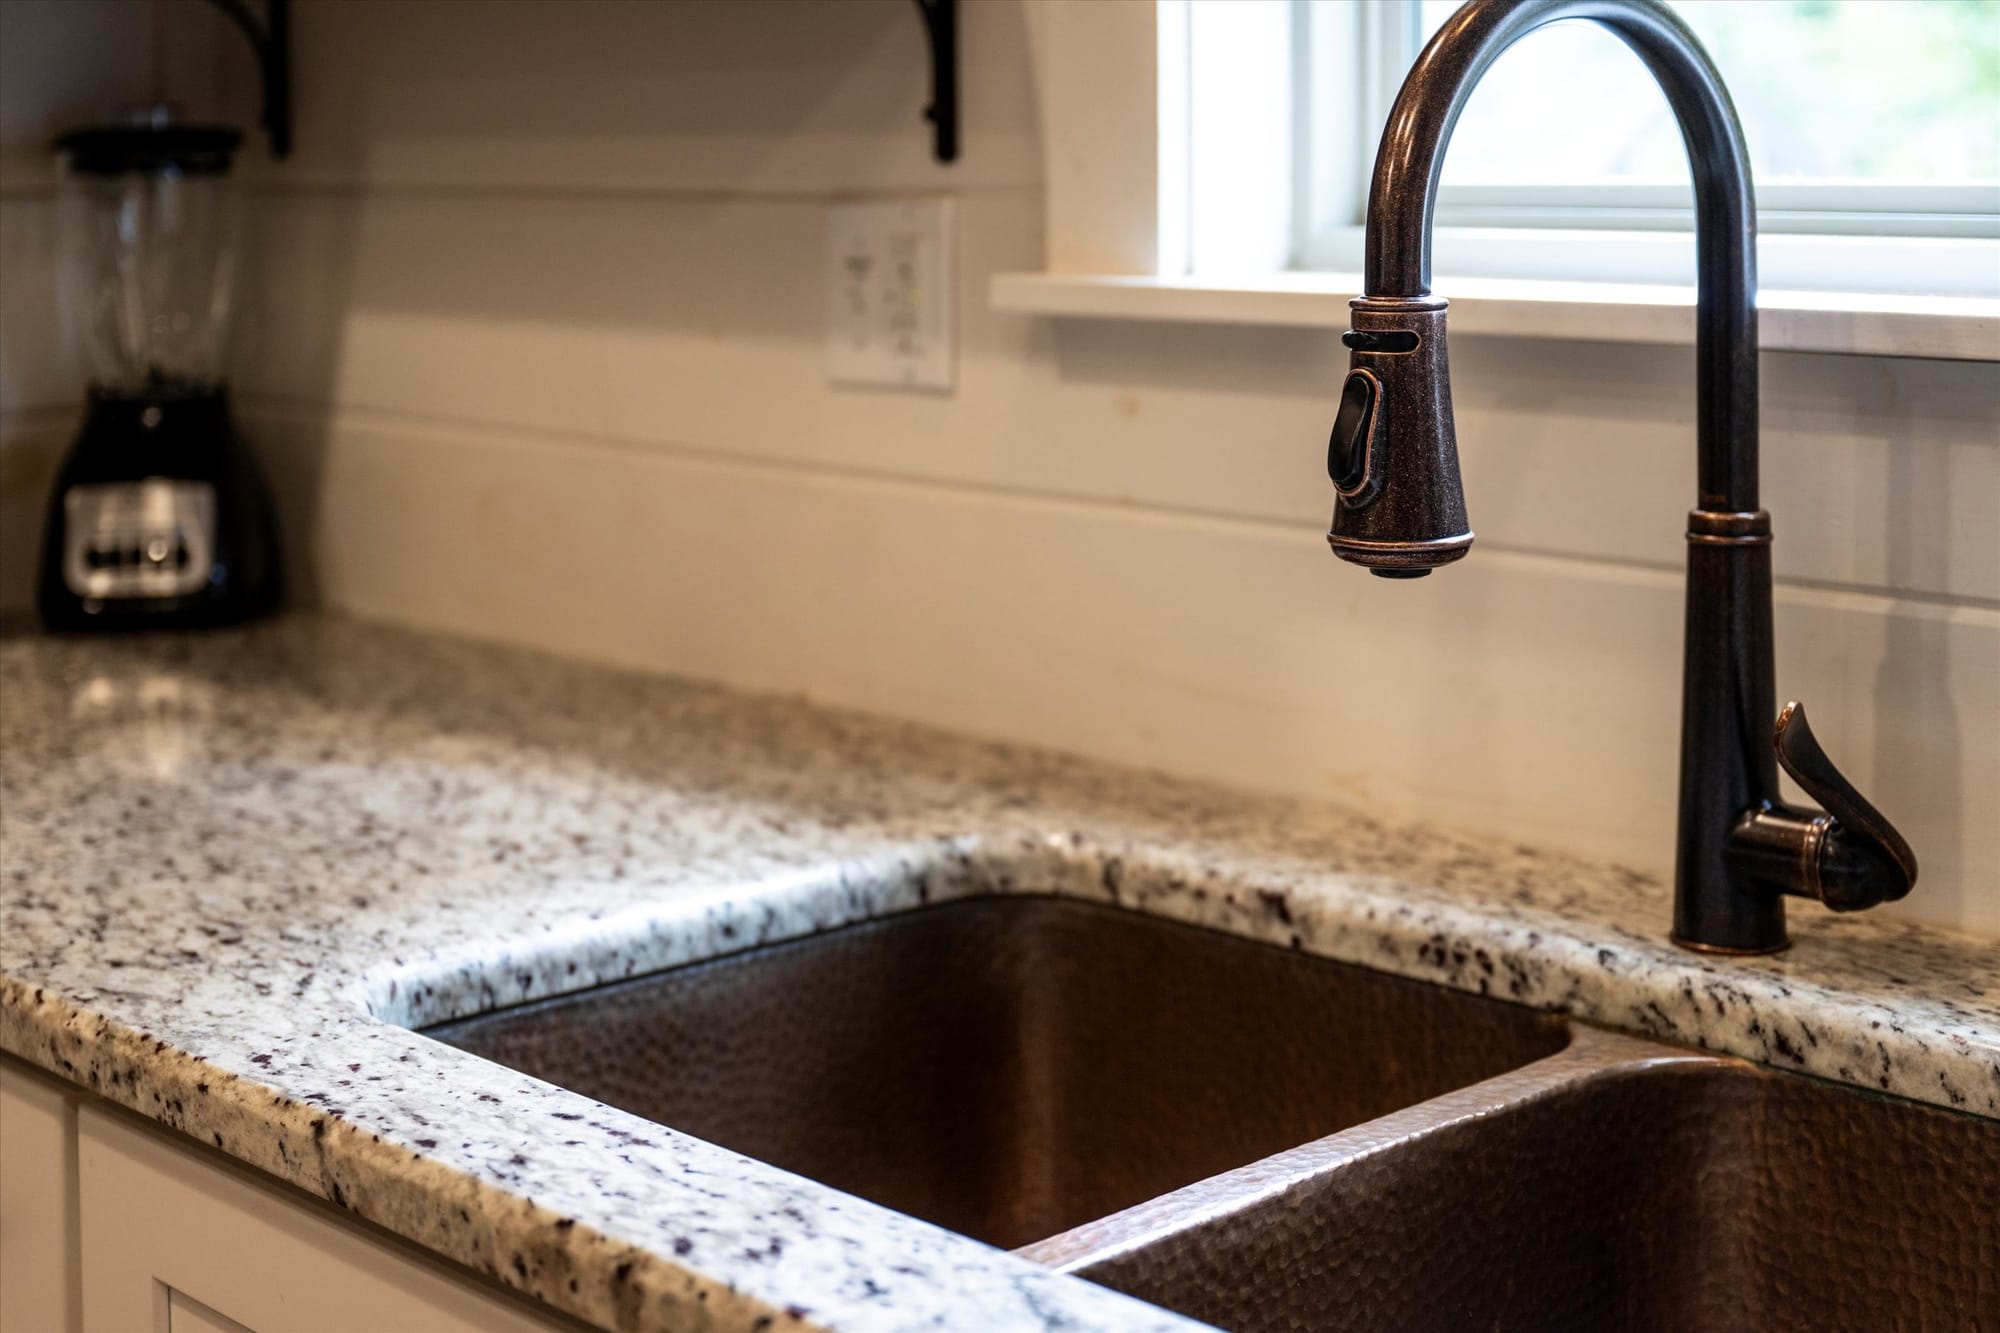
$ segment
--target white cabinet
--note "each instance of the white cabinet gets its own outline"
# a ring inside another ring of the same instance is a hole
[[[84,1333],[184,1333],[222,1329],[235,1333],[328,1333],[351,1330],[387,1333],[542,1333],[570,1326],[536,1315],[521,1304],[250,1174],[177,1145],[160,1130],[87,1104],[77,1113]]]
[[[0,1064],[0,1333],[549,1333],[580,1328],[338,1214],[326,1206],[181,1141],[178,1137],[15,1064]]]
[[[47,1078],[0,1063],[0,1333],[75,1333],[79,1329],[76,1170],[76,1113],[80,1095]]]

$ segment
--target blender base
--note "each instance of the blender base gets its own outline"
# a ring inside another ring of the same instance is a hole
[[[281,577],[270,495],[250,450],[235,429],[225,388],[162,383],[134,392],[92,389],[83,424],[59,467],[49,504],[38,583],[38,609],[45,625],[60,630],[193,628],[229,624],[269,612],[276,605]]]

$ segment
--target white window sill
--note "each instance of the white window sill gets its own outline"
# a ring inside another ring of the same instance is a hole
[[[1001,311],[1057,317],[1346,329],[1349,301],[1361,289],[1358,274],[1282,273],[1239,279],[1202,279],[1080,274],[1005,273],[990,280],[990,303]],[[1764,349],[1956,360],[2000,361],[2000,300],[1975,297],[1938,297],[1766,290],[1759,295],[1759,342]],[[1439,279],[1433,289],[1449,301],[1453,333],[1654,344],[1691,344],[1694,336],[1694,291],[1688,287],[1489,278]]]

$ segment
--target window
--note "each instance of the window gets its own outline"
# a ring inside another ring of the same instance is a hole
[[[1983,0],[1673,0],[1721,69],[1744,125],[1756,173],[1764,286],[2000,295],[2000,3]],[[1362,216],[1377,137],[1405,70],[1456,0],[1162,0],[1160,41],[1162,270],[1200,276],[1290,268],[1352,272],[1360,266]],[[1461,118],[1445,161],[1436,217],[1439,274],[1691,283],[1692,199],[1683,147],[1664,98],[1635,56],[1597,24],[1567,21],[1527,36],[1488,72]]]

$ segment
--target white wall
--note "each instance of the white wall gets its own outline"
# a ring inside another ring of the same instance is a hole
[[[831,4],[301,0],[299,156],[259,174],[259,256],[239,378],[282,490],[306,588],[345,610],[919,717],[957,727],[1585,850],[1664,871],[1672,843],[1682,517],[1692,498],[1692,354],[1682,349],[1464,338],[1453,343],[1460,432],[1479,549],[1464,565],[1412,586],[1367,579],[1325,553],[1324,430],[1344,357],[1332,332],[1047,323],[986,310],[986,276],[1040,264],[1042,144],[1022,10],[1011,0],[965,6],[966,156],[952,169],[929,162],[921,33],[907,0]],[[1926,867],[1905,914],[2000,934],[2000,365],[1772,354],[1764,357],[1767,499],[1779,529],[1779,692],[1805,698],[1827,747],[1907,830]],[[961,382],[950,397],[827,388],[821,367],[823,208],[830,197],[932,190],[960,196]],[[11,537],[0,549],[0,592],[25,587]],[[10,414],[33,404],[3,378]],[[7,246],[7,282],[27,271]]]

